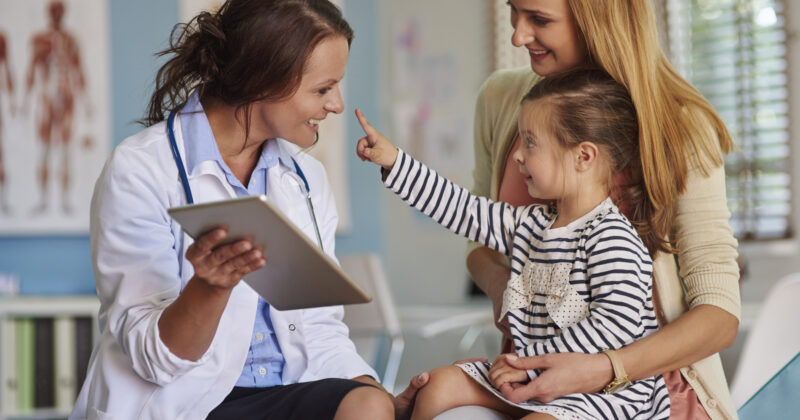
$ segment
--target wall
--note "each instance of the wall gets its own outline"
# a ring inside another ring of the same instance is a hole
[[[110,15],[111,47],[112,125],[113,139],[107,139],[115,144],[140,129],[132,122],[141,116],[157,63],[152,53],[165,47],[168,33],[177,19],[177,3],[157,0],[139,0],[135,2],[111,0],[109,10]],[[16,274],[20,279],[20,292],[28,294],[49,294],[94,293],[94,283],[90,256],[88,235],[72,236],[42,236],[0,237],[0,271]]]
[[[156,59],[153,54],[167,47],[168,36],[178,17],[177,1],[151,0],[124,1],[110,0],[112,115],[113,139],[107,139],[115,144],[142,129],[134,121],[142,116],[153,85],[155,71],[163,60]],[[71,236],[28,236],[0,237],[0,272],[16,274],[20,279],[20,292],[27,294],[90,294],[95,292],[88,235]],[[355,133],[359,126],[352,115],[353,105],[357,105],[372,115],[377,115],[377,94],[380,76],[377,70],[377,39],[371,35],[377,32],[376,21],[377,5],[371,0],[347,0],[344,7],[345,13],[356,33],[349,60],[347,94],[349,102],[346,112],[349,133]],[[373,183],[374,173],[351,153],[348,161],[354,228],[352,232],[338,241],[338,253],[364,252],[368,251],[382,253],[381,230],[381,203],[378,197],[380,186]]]
[[[473,148],[472,133],[474,106],[480,86],[490,72],[490,4],[484,0],[443,0],[432,2],[421,0],[411,0],[401,2],[383,1],[381,13],[381,66],[382,82],[381,113],[384,123],[376,126],[398,145],[445,176],[466,187],[472,187]],[[465,266],[466,240],[456,236],[408,206],[387,190],[382,192],[385,215],[384,223],[387,269],[395,299],[402,304],[457,304],[465,301],[470,283]],[[379,182],[375,172],[373,182]]]

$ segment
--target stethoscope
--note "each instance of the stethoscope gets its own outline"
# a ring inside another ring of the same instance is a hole
[[[324,251],[320,232],[311,198],[310,189],[308,181],[296,160],[292,156],[292,160],[295,171],[285,171],[281,177],[283,181],[284,176],[288,175],[295,181],[302,195],[305,195],[310,216],[314,226],[317,239],[320,249]],[[177,113],[173,111],[169,115],[167,123],[168,135],[170,142],[172,152],[181,180],[187,199],[187,204],[194,204],[193,196],[186,171],[181,157],[178,148],[177,142],[174,133],[174,121]]]

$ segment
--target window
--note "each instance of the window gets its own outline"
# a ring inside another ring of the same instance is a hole
[[[738,148],[726,158],[728,204],[732,214],[731,224],[737,237],[744,240],[761,240],[791,237],[791,202],[787,54],[784,6],[782,0],[665,0],[668,19],[669,43],[673,64],[716,108],[730,131]]]

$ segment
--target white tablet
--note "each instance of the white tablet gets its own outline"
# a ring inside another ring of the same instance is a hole
[[[170,215],[178,222],[187,234],[195,239],[219,226],[228,226],[228,242],[247,237],[253,238],[255,246],[265,245],[266,266],[245,276],[244,280],[271,305],[279,310],[287,310],[345,304],[365,303],[371,301],[371,297],[346,275],[335,262],[273,206],[267,202],[266,196],[256,195],[221,201],[175,207],[168,210]]]

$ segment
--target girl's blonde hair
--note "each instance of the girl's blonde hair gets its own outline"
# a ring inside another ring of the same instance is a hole
[[[646,215],[647,225],[639,229],[641,235],[652,233],[662,240],[659,251],[675,252],[669,241],[669,234],[675,215],[675,208],[678,196],[685,190],[689,169],[695,166],[707,175],[710,170],[723,164],[723,156],[735,147],[730,135],[718,114],[704,97],[674,70],[665,56],[659,44],[654,14],[649,0],[567,0],[579,29],[586,43],[592,64],[599,66],[628,89],[638,114],[641,176],[651,207]]]

